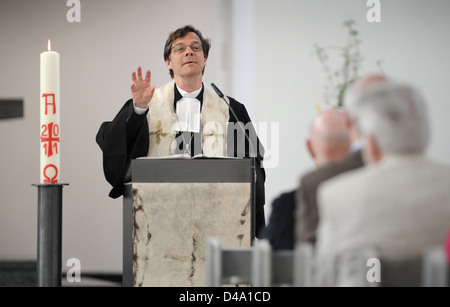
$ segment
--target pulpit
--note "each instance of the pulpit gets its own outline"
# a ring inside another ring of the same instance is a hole
[[[126,184],[123,200],[123,286],[202,287],[206,282],[206,242],[208,237],[220,237],[223,246],[238,247],[252,246],[255,234],[254,159],[214,158],[184,159],[166,159],[140,158],[131,161],[129,176],[131,181]]]

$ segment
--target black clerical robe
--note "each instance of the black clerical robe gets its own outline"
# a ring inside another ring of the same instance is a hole
[[[150,143],[149,138],[150,134],[147,114],[139,115],[135,114],[132,98],[126,102],[112,121],[102,123],[96,137],[96,141],[103,153],[103,169],[106,180],[112,185],[112,189],[108,195],[112,198],[117,198],[123,195],[124,189],[124,184],[127,180],[126,176],[132,159],[149,155]],[[253,147],[256,152],[256,174],[257,178],[255,191],[256,213],[256,237],[259,238],[261,230],[265,227],[265,216],[264,212],[265,196],[265,171],[262,165],[264,150],[262,145],[258,137]],[[228,98],[236,116],[229,109],[229,123],[235,123],[239,122],[245,125],[245,128],[252,128],[254,125],[247,125],[251,120],[244,105],[229,96]],[[238,157],[238,148],[236,138],[228,134],[227,143],[234,141],[234,146],[227,146],[235,151],[229,154]],[[173,96],[174,110],[176,107],[176,101],[181,97],[174,83],[174,92]],[[245,156],[249,158],[250,147],[245,139]],[[197,98],[202,104],[205,86]],[[235,136],[239,133],[234,130]]]

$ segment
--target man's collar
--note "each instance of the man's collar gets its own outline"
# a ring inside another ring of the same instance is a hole
[[[199,95],[203,88],[203,83],[202,83],[200,88],[199,89],[189,93],[190,92],[187,92],[178,87],[178,86],[175,82],[175,85],[177,89],[181,95],[182,97],[187,98],[197,98],[198,94]]]
[[[175,84],[174,87],[174,110],[176,110],[176,107],[177,101],[183,98],[183,95],[179,91],[186,92],[182,90]],[[200,105],[202,108],[204,90],[204,86],[202,82],[202,87],[198,90],[192,93],[194,93],[198,91],[198,95],[195,97],[193,98],[197,98],[200,102]]]

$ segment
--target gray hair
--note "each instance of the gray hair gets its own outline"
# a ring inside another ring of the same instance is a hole
[[[390,82],[390,80],[387,76],[377,73],[369,74],[362,78],[358,80],[345,92],[344,97],[344,106],[351,120],[355,121],[358,105],[358,98],[364,91],[372,86],[380,83],[381,82]]]
[[[356,114],[356,123],[359,130],[363,135],[372,135],[375,139],[380,149],[383,154],[398,154],[419,153],[425,150],[429,141],[429,126],[427,108],[424,100],[417,90],[410,86],[391,82],[373,86],[358,97],[358,106]]]

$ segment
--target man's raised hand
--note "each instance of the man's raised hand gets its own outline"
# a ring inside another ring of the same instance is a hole
[[[143,79],[142,72],[142,67],[137,67],[137,73],[135,72],[132,73],[132,80],[133,82],[131,86],[131,91],[134,104],[137,107],[145,109],[150,102],[153,96],[155,90],[155,86],[151,86],[150,83],[151,77],[151,73],[148,69],[146,73],[145,79]]]

